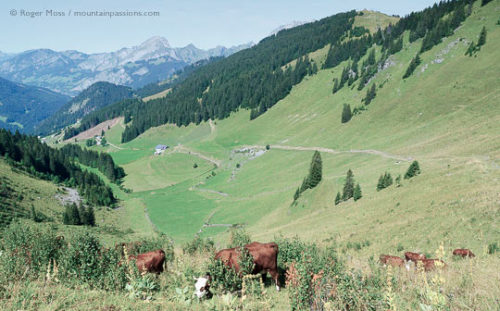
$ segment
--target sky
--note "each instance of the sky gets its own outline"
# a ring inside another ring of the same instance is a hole
[[[366,9],[379,11],[390,15],[395,14],[403,16],[411,12],[420,10],[433,4],[435,0],[309,0],[305,1],[285,0],[176,0],[122,0],[118,1],[102,0],[23,0],[9,1],[1,0],[0,5],[0,52],[15,53],[31,49],[48,48],[59,51],[66,50],[76,50],[88,53],[109,52],[125,47],[135,46],[153,36],[164,36],[173,47],[181,47],[191,43],[200,48],[206,49],[221,45],[228,47],[252,41],[256,43],[278,27],[294,21],[310,21],[353,9],[358,10]],[[153,16],[110,16],[109,12],[126,12],[126,14],[148,14]],[[109,14],[104,16],[87,16],[97,11],[101,14]]]

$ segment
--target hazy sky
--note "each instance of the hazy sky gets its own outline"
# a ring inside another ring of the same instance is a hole
[[[77,50],[85,52],[106,52],[125,47],[137,45],[153,36],[164,36],[174,48],[192,43],[201,48],[209,48],[219,45],[231,46],[252,41],[257,42],[279,26],[290,22],[317,19],[352,9],[360,10],[365,8],[389,14],[405,15],[413,11],[420,10],[433,4],[436,0],[309,0],[305,1],[285,0],[176,0],[122,0],[118,1],[100,0],[15,0],[0,0],[0,52],[17,52],[38,48],[48,48],[56,50]],[[121,17],[75,16],[75,12],[89,12],[91,11],[122,11],[159,12],[159,16],[138,17],[130,16]],[[57,12],[62,12],[65,16],[57,16]],[[46,11],[52,9],[52,16]]]

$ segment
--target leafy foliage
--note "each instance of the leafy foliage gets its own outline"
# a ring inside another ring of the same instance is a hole
[[[228,247],[230,248],[237,247],[241,247],[246,245],[250,243],[251,241],[250,235],[243,229],[239,228],[232,228],[230,234],[230,239]]]
[[[215,249],[214,241],[211,239],[206,239],[201,237],[197,235],[193,240],[185,244],[182,249],[184,253],[187,254],[192,255],[196,253],[209,252],[213,252]]]

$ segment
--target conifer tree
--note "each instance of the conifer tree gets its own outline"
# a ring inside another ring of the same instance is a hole
[[[303,181],[300,188],[299,193],[301,193],[308,189],[309,189],[309,182],[307,177],[306,176],[303,180]]]
[[[298,187],[295,193],[293,199],[294,197],[294,201],[295,201],[299,198],[300,194],[300,191]]]
[[[319,152],[315,151],[312,158],[308,179],[309,183],[309,188],[313,188],[317,186],[321,180],[322,178],[322,160]]]
[[[408,68],[403,76],[403,79],[405,79],[412,75],[412,74],[416,68],[421,62],[421,60],[418,52],[417,54],[411,61]]]
[[[74,203],[71,205],[70,214],[70,224],[75,225],[80,225],[81,223],[80,215],[76,203]]]
[[[89,206],[86,210],[86,225],[91,226],[95,226],[95,215],[94,210],[92,206]]]
[[[353,197],[354,201],[355,201],[359,200],[362,196],[361,188],[359,184],[359,182],[354,189],[353,193]]]
[[[346,176],[346,180],[344,185],[342,199],[345,201],[353,197],[354,189],[354,179],[353,172],[349,169]]]
[[[332,94],[335,94],[337,91],[339,86],[338,84],[338,80],[336,77],[334,80],[333,90],[332,88]]]
[[[72,224],[71,215],[71,207],[70,205],[66,205],[65,207],[65,211],[63,215],[63,224],[68,225]]]
[[[340,192],[337,192],[337,194],[335,198],[335,205],[338,205],[341,201],[341,197]]]
[[[352,117],[352,115],[351,108],[349,104],[344,104],[342,113],[341,122],[344,123],[348,122]]]
[[[479,48],[486,43],[486,38],[487,32],[485,27],[484,25],[481,31],[479,39],[478,38],[477,48]]]
[[[367,91],[366,96],[364,100],[365,105],[367,105],[375,98],[376,94],[376,85],[374,82],[373,84]]]
[[[416,161],[416,160],[412,162],[404,176],[405,179],[408,179],[413,177],[416,176],[421,173],[421,172],[418,161]]]
[[[401,181],[401,175],[398,175],[395,180],[396,186],[396,187],[400,187],[402,186]]]
[[[384,187],[384,177],[383,175],[379,175],[381,176],[379,177],[376,189],[378,191],[382,190]]]
[[[384,188],[386,188],[392,185],[393,183],[393,179],[390,173],[386,173],[384,177]]]

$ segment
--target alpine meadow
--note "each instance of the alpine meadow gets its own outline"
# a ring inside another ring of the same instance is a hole
[[[8,118],[0,116],[0,227],[0,310],[305,310],[500,310],[500,0],[447,0],[402,16],[366,10],[343,12],[317,20],[287,26],[255,43],[232,50],[212,50],[163,74],[158,57],[186,60],[189,54],[167,55],[155,51],[122,65],[125,69],[146,62],[162,80],[138,87],[135,82],[98,81],[91,85],[70,85],[84,91],[72,98],[17,80],[11,72],[5,83],[17,86],[0,93],[0,112],[9,107]],[[39,84],[49,66],[32,63],[30,67]],[[57,108],[42,108],[49,94],[58,100]],[[0,53],[0,78],[3,63],[21,56]],[[8,91],[31,88],[29,110],[26,93]],[[43,117],[30,113],[44,110]]]

